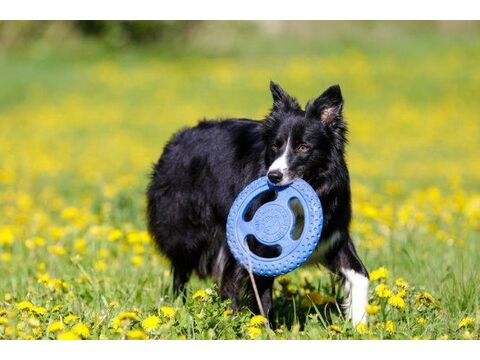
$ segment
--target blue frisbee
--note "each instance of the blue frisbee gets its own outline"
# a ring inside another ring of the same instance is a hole
[[[278,187],[271,184],[266,177],[262,177],[249,184],[236,198],[229,212],[227,223],[227,241],[234,258],[247,269],[251,268],[252,272],[260,276],[273,277],[287,273],[297,268],[307,260],[314,250],[320,238],[323,224],[323,213],[320,201],[313,188],[302,179],[298,179],[288,186]],[[272,257],[262,257],[256,254],[249,248],[247,241],[248,236],[253,236],[261,244],[267,247],[274,247],[281,250],[278,256]],[[251,219],[247,219],[247,215],[253,204],[261,195],[273,191],[277,194],[274,200],[266,202],[256,210]],[[303,208],[304,222],[302,231],[300,235],[296,234],[296,217],[291,205],[293,199],[298,199],[297,203]]]

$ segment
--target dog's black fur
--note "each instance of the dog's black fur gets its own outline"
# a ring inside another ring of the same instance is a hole
[[[326,243],[318,260],[333,272],[342,276],[340,269],[349,269],[368,277],[368,273],[358,257],[349,235],[349,225],[351,218],[351,203],[349,175],[344,157],[347,129],[342,114],[343,100],[339,85],[332,86],[302,110],[297,101],[276,84],[272,82],[270,86],[273,97],[273,107],[264,121],[257,121],[246,119],[232,119],[200,122],[198,126],[180,131],[169,141],[153,171],[147,193],[149,230],[162,251],[172,262],[174,276],[173,285],[176,293],[182,292],[192,272],[196,271],[201,277],[212,275],[219,280],[221,295],[225,298],[230,298],[234,307],[239,306],[246,297],[248,306],[256,313],[260,311],[254,297],[247,273],[234,259],[228,249],[225,232],[227,215],[234,199],[244,187],[252,181],[267,174],[270,166],[284,151],[289,137],[291,142],[288,152],[289,165],[284,174],[289,182],[301,177],[315,189],[322,202],[324,220],[321,244]],[[271,315],[272,287],[274,278],[255,276],[263,310]],[[336,240],[328,243],[335,232]]]

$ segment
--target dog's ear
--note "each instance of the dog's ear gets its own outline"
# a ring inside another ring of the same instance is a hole
[[[325,125],[333,124],[337,120],[341,119],[343,104],[343,98],[341,92],[339,84],[331,86],[326,90],[316,99],[312,102],[309,102],[306,107],[306,116],[312,118],[318,119]]]
[[[277,84],[270,80],[270,90],[272,94],[273,100],[273,104],[272,111],[282,111],[286,112],[300,110],[302,109],[295,98],[291,96]]]

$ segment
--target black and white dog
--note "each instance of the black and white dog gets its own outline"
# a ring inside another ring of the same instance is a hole
[[[222,297],[231,299],[234,308],[245,302],[253,312],[259,312],[247,271],[233,259],[226,242],[226,219],[234,199],[247,184],[265,174],[273,184],[286,185],[301,177],[314,188],[322,203],[324,218],[322,237],[309,262],[321,263],[344,280],[346,315],[355,324],[366,320],[365,309],[369,284],[368,273],[358,256],[349,234],[349,225],[351,218],[351,199],[349,175],[344,156],[347,130],[342,114],[343,100],[339,85],[331,86],[320,96],[307,104],[305,110],[277,84],[271,82],[270,87],[273,98],[273,107],[264,121],[244,119],[231,119],[200,122],[198,126],[180,131],[169,141],[153,171],[147,193],[149,230],[163,253],[171,260],[173,268],[173,286],[176,294],[184,291],[184,286],[194,270],[202,277],[210,275],[218,280]],[[254,276],[264,313],[271,315],[273,278]]]

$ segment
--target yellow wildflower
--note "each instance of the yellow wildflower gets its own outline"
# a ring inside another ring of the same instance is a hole
[[[254,339],[258,338],[261,334],[262,333],[261,329],[260,329],[256,327],[247,327],[248,334],[250,337],[250,339]]]
[[[334,324],[327,326],[327,330],[331,333],[337,333],[341,334],[343,332],[340,326]]]
[[[197,291],[193,294],[192,298],[195,300],[198,299],[205,299],[203,298],[207,297],[207,292],[206,294],[205,290],[201,289]]]
[[[121,320],[127,320],[125,319],[132,320],[137,320],[138,318],[137,313],[133,311],[124,311],[126,312],[122,312],[116,316]]]
[[[263,325],[267,323],[267,319],[264,316],[260,315],[254,315],[250,320],[248,326],[256,326]]]
[[[458,328],[468,327],[469,326],[474,324],[475,323],[475,319],[472,317],[466,317],[462,319],[461,319],[458,324]]]
[[[233,310],[232,309],[228,309],[223,312],[223,317],[228,317],[232,315],[233,314]]]
[[[103,261],[101,260],[99,260],[95,262],[95,269],[99,271],[103,271],[107,268],[107,264]]]
[[[426,325],[427,321],[428,320],[423,317],[419,317],[421,318],[418,318],[417,322],[418,324],[423,326]]]
[[[397,287],[405,290],[408,289],[409,285],[403,278],[397,278],[395,281],[395,286],[397,286]]]
[[[108,235],[108,240],[111,241],[116,241],[122,238],[122,231],[121,231],[117,229],[113,229],[115,230],[111,230]]]
[[[376,286],[375,290],[375,294],[380,298],[388,298],[392,296],[393,294],[392,292],[387,285],[383,284],[380,284]]]
[[[48,325],[47,330],[49,332],[57,332],[63,330],[65,327],[64,323],[60,321],[54,321]]]
[[[71,315],[68,315],[63,319],[65,324],[67,324],[67,325],[76,321],[77,320],[77,316],[73,314],[69,314]]]
[[[4,296],[4,301],[6,302],[10,302],[13,298],[13,297],[10,293],[6,293]]]
[[[419,306],[424,305],[426,306],[435,302],[434,298],[433,297],[430,292],[424,291],[416,295],[415,299],[415,303]]]
[[[135,329],[127,332],[127,339],[132,340],[144,340],[148,339],[147,335],[141,330],[137,329]]]
[[[146,331],[150,331],[154,330],[159,327],[160,322],[160,318],[154,315],[153,315],[146,318],[142,321],[141,325]]]
[[[395,332],[395,325],[393,321],[391,320],[387,320],[387,322],[385,324],[385,328],[386,332],[390,334],[394,334]]]
[[[9,262],[11,260],[12,256],[13,255],[9,252],[5,252],[1,254],[0,259],[4,262]]]
[[[65,250],[63,246],[58,244],[57,244],[49,247],[49,252],[52,254],[57,256],[65,254]]]
[[[405,302],[402,297],[401,297],[397,295],[392,295],[388,300],[388,304],[394,307],[399,309],[403,309],[405,306]]]
[[[131,258],[131,263],[135,266],[139,266],[143,265],[144,261],[143,257],[139,256],[140,255],[136,255]]]
[[[382,308],[378,305],[368,304],[365,309],[367,313],[367,314],[372,315],[376,315],[380,310]]]
[[[47,311],[44,307],[38,306],[33,306],[30,310],[38,315],[44,315],[48,312]]]
[[[63,306],[63,305],[58,304],[58,305],[53,306],[51,310],[50,310],[52,313],[60,311]]]
[[[80,337],[72,331],[68,331],[60,333],[57,337],[58,340],[80,340]]]
[[[356,327],[356,332],[360,334],[361,335],[368,334],[369,332],[367,327],[365,323],[359,323]]]
[[[174,317],[176,313],[176,310],[174,308],[167,306],[162,306],[160,309],[161,313],[168,318],[170,318],[170,319]]]
[[[80,254],[85,255],[87,252],[87,242],[84,238],[80,238],[75,241],[74,246],[75,250],[79,252]]]
[[[24,309],[30,310],[32,309],[34,305],[29,301],[23,301],[21,302],[16,304],[16,307],[20,310],[26,310]]]
[[[13,244],[14,240],[14,235],[12,229],[7,227],[2,227],[0,230],[0,245],[5,244],[5,245],[9,245]]]
[[[79,323],[75,325],[74,325],[72,329],[73,333],[83,338],[87,338],[90,337],[90,331],[88,327],[83,323]]]
[[[381,279],[387,278],[389,273],[387,269],[385,267],[381,267],[374,270],[370,273],[370,279],[371,281],[375,281]]]

